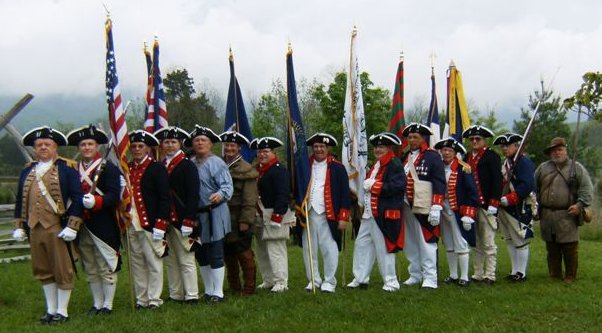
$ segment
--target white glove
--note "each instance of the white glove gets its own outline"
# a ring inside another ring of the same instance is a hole
[[[125,188],[127,185],[126,179],[122,176],[124,175],[120,175],[119,177],[120,181],[120,185],[121,189]]]
[[[72,241],[76,238],[77,234],[77,231],[69,227],[65,227],[58,235],[58,237],[63,239],[64,241],[68,242]]]
[[[492,216],[496,214],[497,214],[498,210],[496,207],[490,205],[487,210],[486,215]]]
[[[504,197],[501,197],[500,201],[502,206],[504,207],[508,207],[509,203],[508,200],[506,196],[502,196]]]
[[[193,231],[193,228],[191,227],[186,226],[182,225],[181,230],[182,235],[185,237],[189,236]]]
[[[157,228],[153,228],[153,240],[157,240],[155,241],[162,240],[164,237],[165,231],[162,230]]]
[[[12,234],[12,238],[19,242],[22,242],[26,240],[26,233],[24,229],[20,228],[16,229],[15,229]]]
[[[88,209],[92,209],[94,207],[96,203],[94,195],[88,193],[83,196],[82,200],[84,207]]]
[[[438,205],[432,205],[430,211],[428,220],[430,224],[434,227],[439,225],[440,221],[440,216],[442,208],[442,206]]]
[[[376,181],[375,179],[370,178],[365,180],[364,179],[363,187],[365,191],[369,191]]]
[[[473,223],[476,222],[471,217],[467,216],[463,216],[461,219],[462,224],[465,231],[470,231]]]

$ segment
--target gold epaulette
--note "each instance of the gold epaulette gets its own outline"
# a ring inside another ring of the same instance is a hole
[[[458,160],[459,164],[463,167],[463,171],[467,174],[470,174],[471,172],[471,166],[467,163],[459,159]]]
[[[67,166],[72,168],[77,169],[77,163],[79,163],[75,160],[67,158],[60,156],[56,159],[63,160],[67,165]]]

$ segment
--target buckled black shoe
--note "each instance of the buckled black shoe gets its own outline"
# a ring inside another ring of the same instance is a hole
[[[51,322],[54,315],[49,313],[46,313],[39,319],[40,323],[45,325],[50,323]]]
[[[202,296],[204,301],[208,303],[209,302],[210,302],[212,296],[208,294],[203,294],[203,296]]]
[[[513,279],[509,280],[512,282],[516,282],[519,283],[524,282],[528,279],[527,278],[523,273],[519,272],[517,272]]]
[[[508,281],[514,281],[516,279],[517,275],[515,274],[509,274],[504,278]]]
[[[443,280],[443,283],[446,284],[458,284],[458,280],[457,278],[453,278],[450,276],[449,276]]]
[[[143,310],[148,308],[149,307],[140,304],[136,304],[135,309],[138,310]]]
[[[468,280],[459,279],[458,282],[458,284],[459,286],[464,288],[469,287],[470,283],[470,281]]]
[[[67,322],[69,319],[69,317],[64,316],[58,313],[52,317],[52,322],[51,320],[50,324],[61,324]]]
[[[92,316],[99,314],[99,312],[100,310],[93,306],[88,310],[87,315]]]
[[[148,306],[148,309],[151,310],[157,310],[159,309],[159,305],[153,304],[152,304]]]
[[[199,301],[198,299],[188,299],[190,300],[186,300],[185,299],[184,304],[191,305],[196,305],[200,302]]]
[[[491,286],[495,284],[495,280],[489,279],[490,278],[486,278],[482,280],[485,285]]]
[[[208,302],[208,303],[213,304],[215,304],[220,303],[224,301],[224,297],[220,297],[215,295],[211,296]]]
[[[105,315],[110,315],[112,313],[112,309],[111,309],[104,307],[98,311],[98,315],[104,316]]]

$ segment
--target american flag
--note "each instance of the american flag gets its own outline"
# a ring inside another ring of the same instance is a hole
[[[106,57],[106,93],[109,115],[109,120],[113,145],[116,155],[119,160],[120,169],[124,178],[129,180],[129,171],[126,154],[130,144],[127,128],[125,111],[123,107],[116,67],[112,31],[112,22],[108,17],[105,24],[106,34],[106,46],[107,50]],[[131,200],[128,186],[123,186],[121,193],[121,197],[119,213],[120,221],[122,227],[127,227],[130,220],[130,216]]]
[[[159,43],[156,37],[153,45],[152,68],[151,72],[152,80],[152,90],[147,102],[148,103],[147,114],[145,122],[145,129],[152,133],[160,129],[168,126],[168,116],[164,93],[164,87],[162,81],[159,64]],[[148,130],[152,128],[152,131]]]
[[[144,50],[145,58],[147,66],[147,80],[146,103],[146,112],[145,116],[144,127],[145,131],[150,133],[154,133],[155,123],[154,106],[151,110],[151,107],[154,103],[152,99],[153,89],[152,63],[152,57],[150,52],[147,47],[146,42],[144,44]]]

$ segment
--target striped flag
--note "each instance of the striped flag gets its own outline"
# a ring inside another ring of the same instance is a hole
[[[118,77],[115,57],[112,30],[112,22],[108,17],[105,24],[106,36],[106,95],[108,107],[110,130],[115,154],[119,161],[118,165],[125,180],[129,179],[129,171],[126,154],[130,145],[126,121],[126,115],[123,106]],[[119,211],[119,220],[122,228],[127,228],[131,219],[130,215],[131,199],[128,186],[122,187]]]
[[[144,52],[147,68],[147,80],[146,103],[146,109],[144,125],[144,130],[150,133],[154,133],[155,123],[155,116],[154,112],[150,107],[154,103],[152,100],[153,83],[152,68],[152,56],[150,52],[147,47],[146,42],[144,44]]]
[[[151,77],[152,75],[152,90],[148,101],[147,118],[144,126],[146,130],[152,133],[160,129],[168,126],[168,116],[164,93],[164,89],[162,81],[159,63],[159,43],[157,37],[155,39],[153,47]],[[152,132],[148,130],[152,128]]]
[[[447,119],[444,133],[444,137],[451,136],[455,138],[458,142],[462,142],[462,132],[471,125],[466,101],[464,94],[462,81],[460,72],[457,69],[453,61],[451,61],[448,71],[447,86]]]
[[[296,209],[301,215],[305,215],[302,207],[305,202],[305,197],[310,179],[310,170],[309,157],[306,145],[306,139],[297,97],[296,85],[293,64],[293,54],[292,49],[289,44],[289,49],[287,53],[287,94],[288,116],[287,164],[289,169],[291,184],[291,188]]]
[[[242,134],[251,142],[253,139],[242,96],[235,72],[232,50],[230,49],[229,61],[230,71],[230,82],[229,86],[224,127],[224,131],[236,131]],[[256,155],[254,151],[249,148],[246,144],[241,147],[241,155],[247,162],[251,163]]]
[[[395,85],[391,108],[391,116],[389,124],[389,132],[395,133],[402,141],[402,145],[398,149],[396,155],[401,156],[403,152],[403,148],[407,145],[407,140],[403,137],[402,133],[405,127],[404,104],[404,64],[403,53],[399,62],[395,81]]]
[[[440,125],[439,120],[438,105],[436,93],[436,87],[435,80],[434,69],[432,66],[432,73],[431,78],[432,84],[431,99],[427,121],[427,125],[431,130],[434,134],[429,136],[429,147],[433,147],[439,141],[441,137]]]
[[[350,57],[349,71],[347,74],[347,82],[346,95],[344,107],[343,130],[342,162],[346,168],[349,178],[349,186],[352,193],[357,196],[359,205],[363,208],[363,195],[364,197],[363,185],[366,175],[367,158],[368,152],[367,139],[363,100],[361,87],[359,66],[356,51],[356,43],[357,29],[354,27],[351,38]]]

